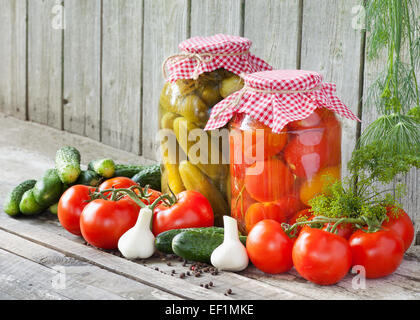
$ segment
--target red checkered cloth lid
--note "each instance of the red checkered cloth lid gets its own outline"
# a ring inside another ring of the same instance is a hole
[[[339,114],[340,115],[349,119],[360,121],[340,100],[335,94],[336,88],[334,84],[322,82],[322,76],[314,71],[296,70],[275,70],[271,71],[266,71],[249,74],[244,76],[244,85],[243,89],[233,93],[213,107],[208,121],[205,130],[210,130],[222,127],[230,120],[235,113],[244,113],[270,127],[274,133],[278,133],[290,122],[307,118],[317,108],[324,107]]]
[[[206,37],[193,37],[184,41],[179,44],[179,49],[183,52],[171,56],[166,59],[163,64],[163,74],[166,81],[173,82],[179,79],[197,79],[199,75],[205,72],[210,72],[220,68],[226,69],[238,75],[267,70],[273,70],[271,66],[261,59],[253,55],[249,51],[252,43],[249,39],[241,37],[222,34],[215,34],[217,35]],[[167,74],[168,70],[169,76]]]

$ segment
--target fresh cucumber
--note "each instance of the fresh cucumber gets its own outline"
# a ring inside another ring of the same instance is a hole
[[[163,232],[158,235],[157,236],[155,240],[156,248],[158,251],[169,254],[174,253],[172,249],[172,241],[174,237],[182,232],[192,230],[202,231],[203,232],[208,231],[212,231],[223,234],[224,233],[224,229],[220,227],[209,227],[205,228],[190,228],[174,229]]]
[[[102,178],[99,174],[94,171],[90,170],[83,170],[80,174],[76,182],[76,184],[80,184],[90,186],[95,187],[99,185],[102,179]]]
[[[41,179],[39,179],[33,188],[33,194],[37,203],[44,207],[47,207],[58,201],[63,192],[63,184],[56,169],[48,169],[44,174]]]
[[[218,246],[222,244],[224,239],[224,235],[219,232],[215,231],[211,231],[201,232],[203,231],[188,230],[180,233],[173,238],[172,243],[172,249],[175,254],[187,260],[202,262],[206,263],[210,263],[210,258],[212,253]],[[240,240],[245,246],[246,242],[246,236],[239,236]]]
[[[152,165],[145,168],[134,176],[131,179],[140,185],[140,186],[145,187],[146,185],[150,185],[150,188],[159,191],[161,191],[161,172],[160,165]]]
[[[62,182],[68,184],[70,184],[76,181],[81,171],[80,165],[81,157],[79,151],[75,148],[70,146],[66,146],[59,149],[56,154],[55,161],[55,167]]]
[[[19,205],[19,209],[22,214],[27,215],[33,215],[41,213],[45,208],[45,207],[37,203],[34,196],[33,189],[28,189],[23,195]]]
[[[100,159],[91,161],[88,165],[88,169],[93,171],[100,175],[101,176],[106,178],[110,178],[114,176],[115,170],[115,164],[113,160],[108,158],[106,159]]]
[[[143,170],[146,166],[142,165],[121,164],[116,164],[115,167],[114,177],[126,177],[131,178],[138,173]]]
[[[11,190],[7,196],[3,205],[3,208],[6,213],[11,216],[15,216],[19,214],[20,212],[19,208],[19,204],[21,200],[24,193],[28,190],[33,188],[36,182],[36,180],[26,180]]]

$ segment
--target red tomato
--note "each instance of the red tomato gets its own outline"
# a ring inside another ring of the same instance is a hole
[[[350,246],[345,239],[335,234],[318,229],[305,226],[301,231],[294,245],[292,254],[294,267],[302,277],[317,284],[324,285],[329,285],[334,284],[341,280],[347,273],[351,266],[352,259]]]
[[[246,243],[246,247],[250,260],[255,266],[257,268],[266,273],[274,274],[286,272],[291,269],[293,265],[292,258],[292,254],[293,242],[282,229],[281,224],[273,220],[267,219],[259,222],[254,226],[248,235]]]
[[[124,199],[113,201],[101,199],[98,199],[91,202],[84,208],[80,217],[80,227],[83,238],[90,244],[96,247],[104,249],[117,249],[119,238],[128,230],[134,226],[137,220],[139,212],[139,206],[135,205],[132,200]]]
[[[170,207],[168,207],[163,204],[156,207],[153,219],[153,233],[157,235],[167,230],[184,228],[207,227],[213,226],[214,222],[214,215],[210,204],[206,197],[196,191],[189,190],[181,192],[177,195],[178,201]]]
[[[348,240],[353,233],[354,231],[353,225],[349,223],[343,223],[339,225],[336,230],[337,230],[337,235],[338,235]],[[327,223],[322,229],[322,230],[326,230],[330,225],[330,223]],[[334,225],[334,223],[331,223],[331,225]]]
[[[282,151],[287,141],[287,129],[286,127],[278,134],[272,132],[271,128],[258,121],[255,120],[244,114],[236,115],[234,121],[235,123],[231,129],[230,136],[230,146],[231,156],[235,155],[233,163],[238,164],[238,162],[249,165],[257,160],[261,161],[277,154]]]
[[[128,188],[134,185],[136,185],[136,182],[135,182],[129,178],[125,177],[116,177],[104,181],[99,187],[99,190],[102,191],[107,189],[118,188]]]
[[[272,158],[264,161],[258,161],[254,164],[246,169],[245,183],[246,189],[251,196],[258,201],[263,202],[269,202],[278,200],[283,196],[290,193],[294,185],[294,177],[283,161],[276,158]]]
[[[327,165],[328,155],[326,132],[329,131],[324,127],[318,127],[320,128],[315,128],[297,131],[294,138],[288,143],[284,149],[284,157],[287,163],[295,174],[299,177],[309,179]]]
[[[264,203],[255,203],[250,206],[246,212],[245,219],[245,223],[247,232],[249,232],[255,224],[262,220],[269,219],[274,220],[280,223],[287,222],[287,216],[283,210],[281,209],[280,205],[275,202],[266,202]]]
[[[293,195],[289,195],[282,197],[279,199],[275,201],[284,212],[288,219],[294,215],[297,212],[306,208],[308,207],[300,201],[297,196]]]
[[[340,123],[334,115],[333,113],[332,115],[325,119],[324,120],[325,127],[327,128],[326,132],[327,148],[327,166],[335,166],[341,164],[341,127]]]
[[[387,215],[390,220],[383,222],[382,226],[392,230],[396,232],[402,239],[404,243],[404,251],[406,251],[410,246],[414,238],[414,234],[415,232],[413,224],[410,218],[404,210],[398,209],[397,214],[394,213],[391,207],[387,207]]]
[[[88,203],[90,199],[89,193],[95,191],[95,188],[90,187],[83,185],[74,185],[65,191],[59,200],[57,212],[58,218],[62,226],[68,231],[73,234],[77,235],[81,235],[80,226],[80,216],[84,208]]]
[[[376,278],[383,277],[390,274],[396,270],[402,261],[404,253],[404,243],[400,236],[395,231],[388,229],[370,233],[360,230],[353,233],[349,240],[353,259],[352,264],[364,266],[367,278]]]
[[[288,124],[290,130],[300,130],[313,127],[318,126],[320,125],[323,118],[324,116],[325,118],[325,113],[329,111],[328,109],[324,108],[316,108],[313,113],[308,116],[307,118],[300,120],[294,121]]]
[[[247,210],[255,201],[248,193],[244,188],[240,193],[232,191],[231,210],[231,216],[237,220],[239,229],[243,234],[247,234],[245,222],[245,214]]]

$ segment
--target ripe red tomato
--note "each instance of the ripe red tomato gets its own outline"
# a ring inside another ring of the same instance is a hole
[[[280,223],[287,222],[287,216],[283,210],[281,209],[280,205],[275,202],[265,202],[263,203],[255,203],[250,206],[246,212],[245,219],[245,223],[247,232],[249,233],[253,226],[262,220],[269,219],[274,220]]]
[[[284,158],[294,174],[301,178],[309,179],[327,165],[328,153],[327,145],[328,143],[326,136],[328,130],[324,127],[317,127],[319,128],[314,128],[297,131],[294,138],[288,143],[284,149]]]
[[[284,196],[277,200],[275,201],[284,212],[288,219],[292,217],[295,213],[304,209],[308,207],[307,206],[301,202],[298,196],[297,196],[293,194],[289,194],[291,195]]]
[[[99,187],[99,190],[102,191],[108,189],[117,188],[115,189],[122,188],[128,188],[134,185],[136,185],[136,182],[135,182],[129,178],[125,177],[116,177],[104,181]]]
[[[308,116],[307,118],[300,120],[294,121],[288,124],[289,129],[292,131],[305,129],[313,127],[318,126],[322,123],[321,122],[325,116],[326,112],[329,112],[329,110],[325,108],[316,108],[313,113]]]
[[[276,158],[272,158],[264,161],[258,161],[246,169],[245,184],[246,189],[251,196],[258,201],[263,202],[269,202],[278,200],[283,196],[290,193],[294,185],[294,177],[283,161]]]
[[[185,228],[208,227],[213,226],[214,222],[214,215],[210,204],[206,197],[196,191],[188,190],[182,192],[177,195],[177,202],[169,207],[162,204],[156,207],[155,210],[153,220],[153,232],[155,236],[167,230]]]
[[[317,284],[324,285],[329,285],[334,284],[341,280],[347,273],[351,266],[352,259],[350,246],[345,239],[335,234],[318,229],[305,226],[301,231],[294,245],[292,255],[295,268],[302,277]]]
[[[240,114],[235,117],[234,121],[235,123],[231,129],[230,134],[230,147],[231,157],[235,154],[234,161],[231,159],[231,163],[238,163],[238,159],[242,163],[249,165],[257,160],[261,161],[277,154],[282,151],[287,141],[287,126],[278,134],[272,132],[271,128],[258,121],[255,120],[244,114]]]
[[[396,270],[402,261],[404,253],[404,243],[400,236],[394,231],[389,229],[386,229],[375,232],[369,233],[363,230],[359,230],[353,233],[349,240],[353,259],[351,264],[364,266],[367,278],[376,278],[383,277],[390,274]]]
[[[293,242],[282,229],[281,224],[273,220],[267,219],[259,222],[253,227],[248,235],[246,243],[246,248],[251,262],[260,270],[267,273],[274,274],[286,272],[291,269],[293,265],[292,258],[292,254]]]
[[[57,214],[61,225],[68,231],[73,234],[81,236],[80,225],[80,216],[84,208],[88,203],[90,199],[89,193],[95,191],[95,188],[83,185],[74,185],[65,191],[61,197],[58,204]]]
[[[337,235],[338,235],[348,240],[353,233],[354,231],[353,225],[349,223],[343,223],[339,225],[336,230],[337,230]],[[326,230],[330,225],[330,223],[327,223],[322,229],[322,230]],[[334,223],[331,223],[331,225],[334,225]]]
[[[404,243],[404,251],[406,251],[410,246],[414,238],[414,234],[415,232],[413,224],[410,218],[404,210],[400,209],[399,208],[395,215],[391,207],[387,207],[387,215],[389,220],[384,222],[382,226],[392,230],[396,232],[402,239]]]
[[[341,126],[339,121],[333,114],[324,119],[324,124],[327,129],[326,131],[327,159],[327,166],[338,166],[341,162]]]
[[[89,203],[83,210],[80,217],[80,227],[83,238],[90,244],[96,247],[104,249],[117,249],[119,238],[128,230],[134,226],[137,220],[140,208],[132,200],[126,199],[122,199],[117,201],[113,201],[101,199],[97,199]]]

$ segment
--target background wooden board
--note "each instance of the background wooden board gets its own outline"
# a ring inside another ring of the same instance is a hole
[[[178,52],[178,44],[190,36],[207,35],[221,32],[246,36],[253,42],[252,51],[276,68],[301,68],[319,71],[325,80],[337,84],[337,95],[355,112],[362,116],[362,129],[378,116],[374,109],[365,107],[362,95],[387,61],[384,56],[374,62],[365,60],[363,32],[357,22],[361,0],[260,0],[256,1],[234,0],[94,0],[90,1],[63,0],[64,8],[55,0],[18,0],[14,1],[0,0],[0,73],[0,112],[82,135],[151,160],[157,160],[158,99],[163,83],[161,64],[168,55]],[[416,229],[420,231],[419,171],[413,170],[404,179],[409,192],[402,202],[410,216],[416,219]],[[343,120],[342,148],[343,172],[358,137],[357,125],[353,121]],[[59,16],[60,7],[64,9],[65,29],[54,28]]]
[[[246,1],[245,6],[244,31],[244,36],[249,38],[253,41],[252,52],[265,60],[275,68],[284,69],[294,69],[299,68],[301,20],[301,0],[289,0],[285,1],[271,0],[262,0],[258,1]]]
[[[102,106],[101,117],[102,121],[101,128],[103,142],[115,147],[138,154],[140,150],[141,129],[141,86],[142,34],[143,14],[141,1],[131,0],[126,1],[104,0],[103,4],[102,29],[103,34],[102,53]]]
[[[101,107],[100,102],[101,78],[101,0],[96,0],[90,1],[66,0],[65,5],[66,28],[64,31],[64,99],[63,106],[64,130],[86,136],[99,141],[100,137],[101,124],[100,113]]]
[[[0,111],[24,120],[27,116],[26,111],[26,36],[27,32],[26,17],[26,0],[18,0],[14,1],[2,0],[0,2],[0,69]]]
[[[243,0],[204,0],[200,1],[191,1],[191,36],[208,36],[220,33],[224,33],[241,36],[242,34],[242,16]]]
[[[63,129],[62,116],[63,112],[62,107],[62,79],[63,39],[63,29],[60,28],[60,11],[53,12],[54,9],[58,10],[62,10],[55,0],[36,0],[32,1],[28,1],[28,42],[27,79],[28,101],[28,118],[33,121],[60,129]]]

